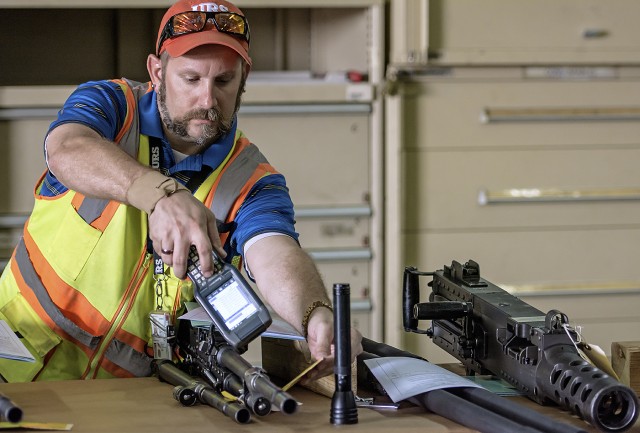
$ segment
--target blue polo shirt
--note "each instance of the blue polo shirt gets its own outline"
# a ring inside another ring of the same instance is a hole
[[[259,234],[273,232],[286,234],[297,240],[298,236],[294,228],[294,215],[293,206],[284,177],[279,174],[272,174],[259,180],[249,194],[237,214],[229,248],[241,254],[246,241]],[[66,101],[57,118],[50,126],[49,131],[64,123],[80,123],[89,127],[108,140],[113,140],[122,127],[127,111],[126,98],[120,86],[112,81],[92,81],[79,86]],[[149,92],[139,100],[140,133],[152,137],[156,137],[162,145],[161,160],[161,172],[185,184],[206,166],[214,170],[222,163],[232,148],[238,120],[234,119],[232,131],[199,154],[189,156],[176,164],[171,147],[164,134],[157,106],[156,92]],[[44,180],[40,193],[44,196],[54,196],[62,193],[68,189],[49,171]]]

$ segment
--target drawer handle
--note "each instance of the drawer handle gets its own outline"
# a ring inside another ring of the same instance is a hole
[[[337,250],[308,250],[307,252],[314,261],[343,261],[362,260],[367,261],[372,259],[372,253],[370,249],[366,248],[353,248],[355,249]]]
[[[596,189],[598,190],[573,190],[529,188],[514,188],[495,191],[490,191],[486,189],[481,189],[478,194],[478,204],[482,206],[494,204],[527,203],[552,202],[559,202],[563,203],[589,201],[617,201],[640,200],[640,188]]]
[[[484,108],[480,115],[480,123],[514,122],[539,122],[560,121],[564,122],[575,121],[627,121],[631,120],[635,121],[640,120],[640,107],[598,107],[586,108],[575,107],[573,108]]]
[[[500,287],[512,294],[519,296],[536,296],[559,295],[586,295],[609,296],[613,294],[636,294],[640,293],[640,281],[605,281],[603,282],[558,283],[554,284],[543,283],[537,284],[513,284],[515,285],[500,284]]]
[[[368,206],[364,205],[362,206],[327,207],[306,208],[302,207],[295,210],[295,215],[297,219],[326,218],[347,218],[370,217],[372,214],[372,209]]]
[[[0,214],[0,229],[22,228],[28,219],[28,215],[15,213],[13,214]]]
[[[588,39],[595,39],[604,38],[608,36],[609,36],[609,31],[605,29],[592,28],[590,29],[585,29],[583,32],[583,38]]]

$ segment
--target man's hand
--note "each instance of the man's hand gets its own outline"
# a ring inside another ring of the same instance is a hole
[[[313,313],[309,321],[307,341],[311,357],[314,359],[324,359],[316,368],[307,374],[303,383],[307,383],[322,377],[332,374],[335,358],[335,352],[333,344],[334,331],[333,322],[333,315],[329,309],[325,308],[317,308]],[[351,362],[353,363],[357,355],[363,351],[361,342],[363,337],[358,330],[351,328]]]
[[[152,241],[154,250],[160,255],[166,264],[173,267],[174,274],[179,278],[185,278],[186,274],[188,253],[191,245],[195,246],[198,252],[203,274],[208,277],[213,275],[214,268],[211,253],[213,247],[222,259],[226,256],[221,244],[217,228],[215,217],[211,211],[187,191],[180,191],[159,200],[149,218],[149,234]]]

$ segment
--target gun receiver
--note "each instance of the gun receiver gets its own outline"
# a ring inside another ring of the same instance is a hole
[[[638,399],[633,391],[583,359],[576,348],[577,334],[569,324],[568,316],[554,309],[546,314],[480,277],[479,265],[471,260],[463,265],[455,261],[442,270],[426,273],[411,267],[405,269],[403,284],[403,324],[405,331],[428,334],[436,344],[461,361],[469,374],[491,374],[506,380],[539,404],[555,403],[575,413],[600,430],[608,432],[622,432],[631,427],[638,418]],[[420,303],[419,276],[431,275],[429,303]],[[432,320],[428,330],[418,329],[418,320]]]

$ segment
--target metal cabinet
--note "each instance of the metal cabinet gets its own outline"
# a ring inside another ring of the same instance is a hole
[[[640,336],[640,320],[629,311],[629,305],[640,301],[640,274],[634,260],[640,253],[640,173],[635,167],[640,157],[640,105],[636,96],[640,88],[640,45],[630,35],[638,30],[626,17],[639,6],[635,2],[572,1],[554,2],[508,1],[494,0],[475,5],[465,1],[393,2],[392,6],[391,63],[389,68],[386,122],[387,261],[386,265],[387,341],[421,352],[432,361],[450,360],[424,336],[406,335],[401,328],[401,282],[403,266],[413,265],[424,271],[438,270],[454,261],[477,260],[483,276],[542,310],[553,308],[566,312],[574,325],[582,325],[585,340],[598,344],[608,353],[612,342]],[[394,36],[393,27],[403,24],[413,30]],[[535,28],[545,16],[544,32]]]

